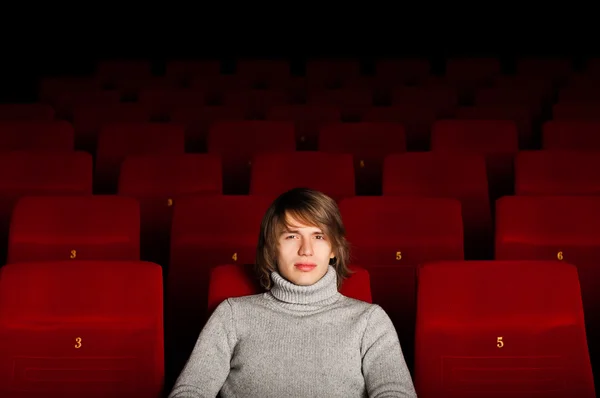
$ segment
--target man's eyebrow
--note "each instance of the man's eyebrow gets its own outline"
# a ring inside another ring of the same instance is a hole
[[[298,230],[293,230],[285,228],[282,232],[281,234],[292,233],[297,233],[300,231]],[[311,235],[319,235],[324,234],[321,230],[311,233],[313,234]]]

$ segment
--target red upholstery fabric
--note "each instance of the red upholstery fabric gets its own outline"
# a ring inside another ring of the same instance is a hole
[[[17,103],[13,104],[0,104],[0,120],[5,121],[50,121],[54,119],[55,113],[54,109],[49,104],[33,103]]]
[[[217,265],[230,263],[251,264],[255,262],[258,236],[262,219],[274,198],[242,195],[236,196],[199,196],[182,196],[174,206],[171,239],[170,263],[167,285],[168,322],[173,340],[187,349],[193,347],[205,319],[209,274],[210,268]]]
[[[569,264],[556,261],[472,261],[468,262],[438,262],[426,264],[419,269],[416,339],[415,386],[421,398],[455,398],[546,397],[550,398],[569,397],[594,397],[594,386],[587,345],[577,268]]]
[[[54,262],[9,264],[0,270],[0,374],[0,396],[7,398],[28,398],[41,397],[52,398],[161,397],[164,375],[162,275],[159,265],[144,262],[98,261],[63,261]]]
[[[254,195],[268,195],[275,197],[293,188],[302,187],[319,190],[338,201],[345,197],[355,196],[355,181],[352,155],[307,151],[299,151],[288,153],[260,153],[255,156],[252,164],[250,193]]]
[[[151,108],[145,104],[137,103],[117,103],[113,104],[86,104],[78,105],[73,108],[73,123],[76,135],[76,144],[80,147],[89,150],[95,150],[99,132],[104,125],[115,123],[143,123],[151,121]]]
[[[600,103],[596,102],[560,102],[552,106],[552,117],[554,121],[561,120],[575,120],[579,119],[583,120],[596,121],[600,121]]]
[[[58,121],[35,121],[13,122],[0,122],[0,151],[29,150],[74,151],[74,130],[71,124],[65,121]]]
[[[439,152],[476,153],[485,155],[492,199],[512,193],[514,186],[513,180],[514,172],[514,157],[519,150],[518,141],[518,131],[515,123],[507,120],[442,120],[434,123],[432,128],[431,147],[432,151]]]
[[[462,207],[462,217],[465,230],[465,249],[470,258],[479,258],[486,253],[490,253],[493,245],[493,231],[485,160],[482,155],[426,152],[417,152],[391,155],[385,158],[383,170],[383,196],[407,196],[453,198],[460,200]]]
[[[225,93],[223,96],[223,105],[231,107],[240,107],[246,110],[246,113],[254,119],[265,119],[268,111],[271,107],[290,104],[292,101],[292,95],[282,90],[235,90]]]
[[[554,120],[547,122],[543,125],[542,135],[543,149],[568,150],[591,150],[596,151],[600,150],[600,115],[598,121],[588,120]],[[600,112],[600,106],[596,110]]]
[[[250,85],[257,87],[264,87],[268,88],[279,87],[287,81],[290,77],[290,64],[288,60],[260,59],[240,59],[236,65],[236,74],[239,78],[250,82]]]
[[[600,222],[600,196],[517,196],[498,199],[496,205],[496,243],[495,248],[496,260],[563,260],[576,266],[579,274],[588,336],[600,336],[600,270],[597,266],[600,261],[600,237],[597,226]],[[592,338],[589,343],[592,359],[600,353],[600,341]]]
[[[151,109],[152,119],[166,120],[175,109],[189,107],[201,108],[207,104],[207,96],[205,92],[200,90],[185,88],[165,88],[145,89],[140,92],[138,98],[138,102],[147,106]]]
[[[233,121],[229,122],[217,122],[210,127],[207,145],[209,153],[219,154],[223,160],[224,193],[247,193],[250,180],[250,172],[252,159],[255,154],[261,152],[283,152],[290,153],[296,150],[294,127],[293,123],[289,122],[265,121]]]
[[[387,82],[389,84],[396,84],[400,85],[413,83],[414,84],[422,81],[431,73],[431,66],[429,60],[425,59],[390,59],[386,60],[381,60],[376,63],[376,75],[379,80]]]
[[[404,126],[398,123],[372,122],[362,122],[358,123],[335,123],[324,125],[319,131],[319,151],[333,153],[348,153],[353,155],[354,168],[356,185],[356,190],[359,195],[376,195],[381,193],[381,182],[383,158],[388,154],[406,151],[406,140]]]
[[[306,77],[315,85],[325,88],[331,88],[343,86],[354,79],[360,77],[360,64],[357,60],[345,59],[314,59],[306,62]]]
[[[141,238],[143,258],[152,260],[161,264],[168,263],[168,256],[173,209],[180,197],[193,194],[222,194],[222,180],[221,161],[219,156],[211,154],[183,154],[181,155],[137,155],[129,156],[123,161],[120,173],[118,195],[134,197],[140,201],[141,221]]]
[[[532,126],[534,118],[534,112],[523,105],[519,104],[504,104],[502,105],[481,105],[462,107],[458,108],[456,114],[456,118],[466,120],[470,119],[481,120],[508,120],[514,122],[518,128],[519,144],[519,148],[529,148],[532,144]]]
[[[554,150],[543,150],[541,151],[520,151],[515,160],[515,195],[600,195],[600,152],[590,151]]]
[[[170,123],[115,123],[107,125],[101,129],[98,140],[98,146],[96,155],[95,184],[104,191],[112,193],[116,192],[121,164],[126,157],[130,155],[153,154],[167,154],[176,155],[185,153],[185,125]]]
[[[276,106],[269,109],[266,116],[267,120],[282,121],[286,121],[293,122],[295,127],[297,148],[306,149],[317,149],[318,136],[320,127],[325,124],[330,123],[340,122],[342,116],[341,109],[335,106],[313,105],[282,105]]]
[[[437,198],[381,197],[356,197],[340,201],[340,210],[347,232],[347,238],[351,246],[351,263],[366,268],[371,276],[373,301],[381,306],[389,315],[395,325],[408,362],[411,363],[414,331],[413,327],[416,307],[416,269],[418,265],[427,261],[444,260],[464,260],[463,227],[460,202],[456,199]]]
[[[74,260],[129,260],[134,261],[140,259],[140,210],[138,201],[132,198],[119,197],[113,196],[50,196],[26,197],[19,200],[13,211],[10,229],[8,263],[44,261]]]
[[[438,117],[440,113],[435,103],[429,103],[424,101],[421,103],[415,103],[407,102],[396,105],[388,106],[381,106],[365,108],[361,114],[361,121],[366,122],[392,122],[401,123],[405,129],[407,150],[414,150],[418,151],[429,150],[430,146],[430,134],[431,126]]]
[[[220,74],[221,66],[221,61],[215,60],[173,60],[166,63],[165,74],[166,78],[179,86],[186,84],[195,76],[217,76]]]
[[[228,106],[206,106],[202,107],[196,106],[190,106],[180,107],[173,110],[170,115],[170,122],[186,124],[186,145],[191,151],[198,152],[207,152],[207,139],[210,128],[215,122],[228,121],[243,121],[249,119],[250,115],[247,109],[240,107],[229,107]]]
[[[63,152],[59,153],[16,151],[0,153],[0,167],[3,171],[0,175],[0,232],[1,242],[7,242],[9,224],[12,211],[15,203],[20,197],[30,195],[92,195],[92,173],[93,167],[91,154],[83,152]]]

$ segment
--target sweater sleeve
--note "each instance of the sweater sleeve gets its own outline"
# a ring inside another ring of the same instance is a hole
[[[374,309],[370,313],[366,329],[363,336],[361,352],[362,358],[362,369],[369,398],[412,398],[417,397],[412,380],[403,355],[397,333],[387,313],[378,305],[374,305]]]
[[[212,398],[217,397],[230,371],[230,363],[236,339],[231,306],[229,300],[225,300],[216,308],[201,332],[189,359],[177,380],[168,398]]]

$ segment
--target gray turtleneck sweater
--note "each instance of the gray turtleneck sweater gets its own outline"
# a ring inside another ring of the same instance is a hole
[[[169,398],[200,398],[220,396],[224,398],[296,398],[320,397],[327,398],[379,398],[416,397],[411,377],[406,365],[396,331],[389,317],[380,306],[348,298],[337,291],[337,274],[331,265],[324,277],[312,286],[300,286],[290,283],[277,272],[272,272],[273,288],[267,293],[227,299],[218,306],[207,322],[184,369],[177,380]]]

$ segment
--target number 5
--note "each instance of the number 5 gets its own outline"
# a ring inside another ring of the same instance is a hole
[[[497,346],[498,348],[502,348],[504,346],[503,337],[498,337],[497,340]]]

